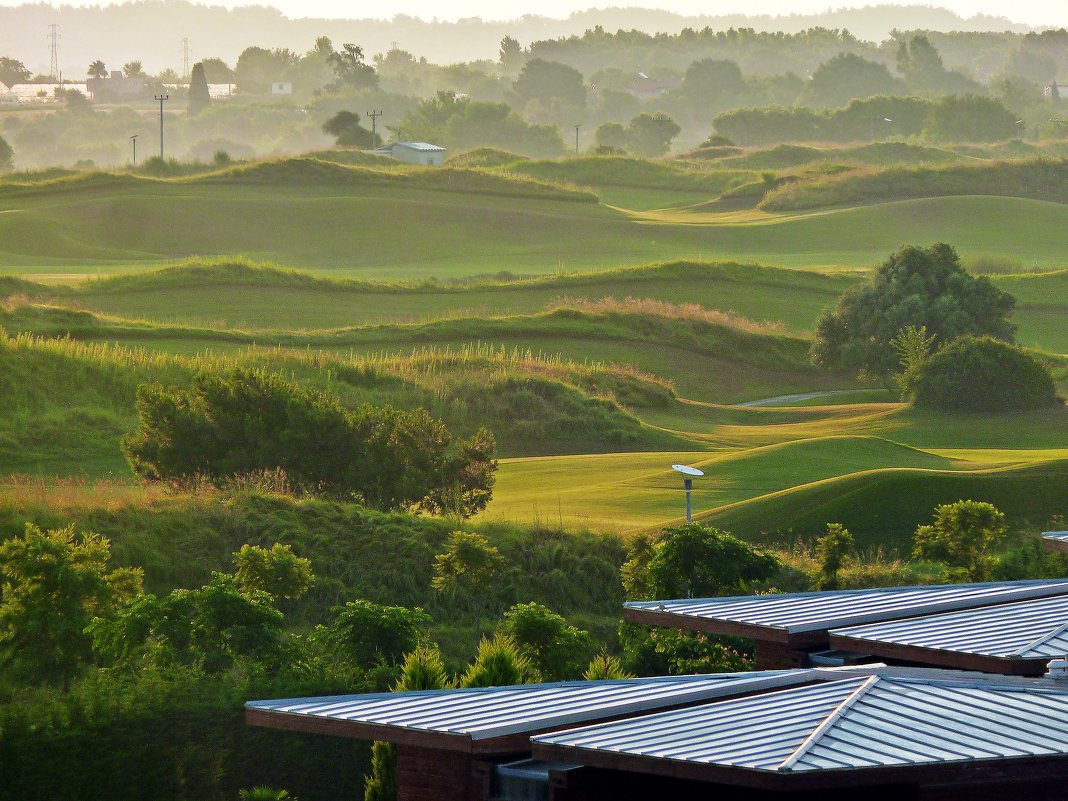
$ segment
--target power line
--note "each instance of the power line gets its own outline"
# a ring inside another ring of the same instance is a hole
[[[50,76],[53,81],[57,80],[59,75],[58,56],[58,41],[61,37],[58,24],[50,24],[48,37],[50,53]]]
[[[154,96],[160,105],[160,159],[163,160],[164,156],[164,102],[170,99],[168,94]]]
[[[376,128],[377,118],[382,116],[384,112],[382,110],[372,111],[367,112],[367,116],[372,120],[372,132],[371,147],[374,148],[377,146],[376,137]]]
[[[182,78],[188,78],[190,74],[190,41],[188,37],[184,37],[181,41],[183,54],[183,67]]]

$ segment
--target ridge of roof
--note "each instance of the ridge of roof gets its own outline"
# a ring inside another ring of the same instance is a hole
[[[1022,646],[1010,654],[1011,657],[1027,658],[1028,654],[1032,654],[1034,658],[1042,658],[1049,655],[1041,652],[1040,647],[1064,635],[1068,630],[1068,621],[1048,633],[1037,638],[1031,642]]]
[[[882,678],[877,674],[864,679],[855,679],[847,680],[858,684],[855,688],[809,735],[788,757],[784,759],[777,769],[784,771],[792,770],[794,765],[798,763],[819,741],[848,711],[855,704]]]

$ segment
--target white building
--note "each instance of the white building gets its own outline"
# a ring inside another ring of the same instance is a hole
[[[424,142],[396,142],[389,146],[392,157],[398,161],[425,166],[439,166],[443,165],[446,148]]]

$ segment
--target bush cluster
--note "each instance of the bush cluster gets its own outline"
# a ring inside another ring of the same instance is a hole
[[[1055,385],[1048,369],[1033,356],[1019,347],[988,337],[964,336],[953,341],[931,356],[917,368],[912,384],[912,399],[916,407],[941,411],[990,412],[1028,411],[1050,407],[1058,403]]]

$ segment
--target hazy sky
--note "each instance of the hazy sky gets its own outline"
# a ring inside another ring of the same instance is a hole
[[[491,0],[396,0],[388,4],[339,0],[203,0],[206,5],[271,5],[290,17],[379,18],[403,14],[429,19],[454,20],[458,18],[477,16],[492,20],[509,20],[525,14],[564,17],[575,11],[588,9],[592,4],[578,0],[515,0],[507,3]],[[889,4],[881,0],[751,0],[625,0],[596,3],[593,7],[607,6],[657,8],[689,15],[714,15],[734,13],[765,14],[813,13],[833,8]],[[980,14],[1005,17],[1013,21],[1033,25],[1068,26],[1068,2],[1061,0],[933,0],[924,4],[948,8],[965,17]],[[63,0],[63,5],[109,5],[116,0]],[[27,0],[0,0],[0,5],[20,5]],[[913,0],[914,4],[921,4],[923,0]]]

